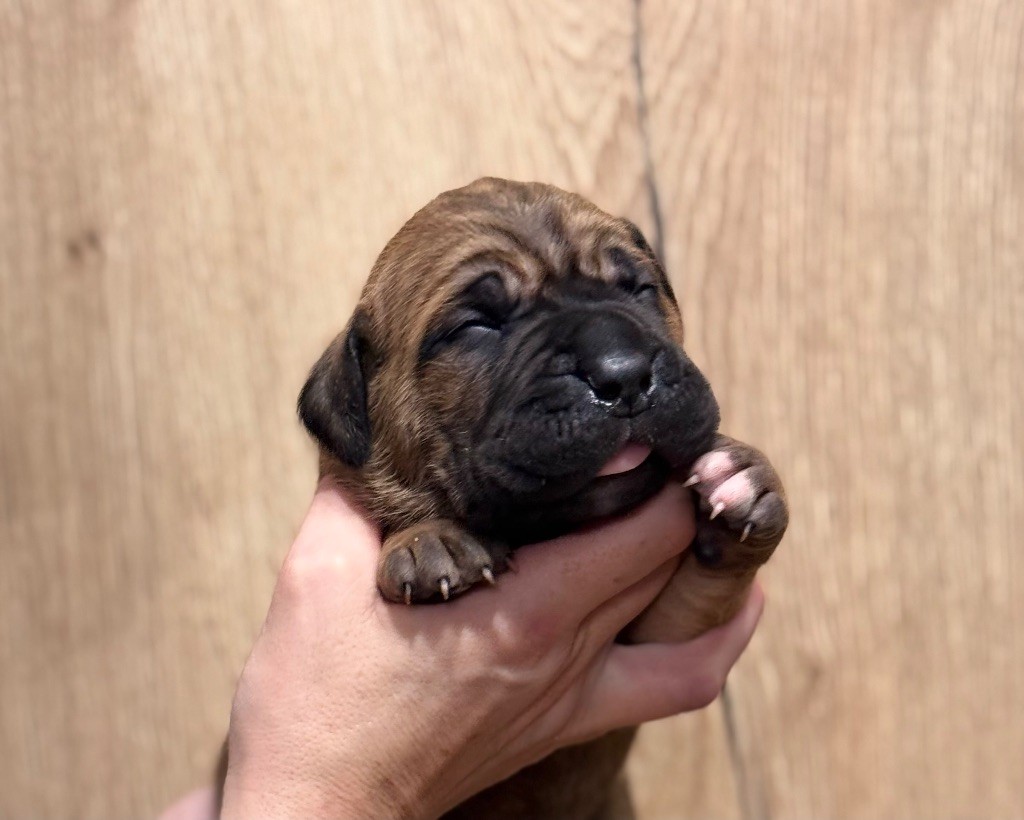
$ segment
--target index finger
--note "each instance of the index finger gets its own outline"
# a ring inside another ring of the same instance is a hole
[[[602,524],[541,544],[522,547],[515,554],[516,571],[505,576],[499,582],[499,591],[533,603],[536,607],[549,608],[555,600],[567,617],[579,619],[651,574],[673,557],[683,552],[695,536],[694,513],[689,491],[673,481],[651,500],[627,514]]]
[[[561,615],[577,622],[601,605],[648,576],[686,548],[696,535],[692,500],[687,490],[674,481],[641,507],[612,520],[548,542],[522,547],[515,552],[515,570],[501,577],[493,595],[479,596],[473,590],[445,607],[483,606],[488,609],[510,599],[534,611],[548,611],[556,601]],[[336,578],[343,566],[349,585],[356,585],[375,598],[379,595],[374,582],[381,545],[379,530],[366,515],[338,486],[322,481],[281,571],[321,574]]]
[[[297,575],[301,577],[320,576],[331,582],[343,578],[348,589],[378,595],[374,579],[381,546],[380,530],[364,510],[341,488],[329,480],[322,480],[317,488],[307,513],[282,565],[279,578]]]

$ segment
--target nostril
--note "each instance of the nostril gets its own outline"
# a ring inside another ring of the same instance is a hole
[[[637,397],[650,391],[652,379],[651,364],[647,357],[640,353],[631,354],[608,355],[600,357],[589,363],[584,372],[584,377],[596,398],[602,401],[631,403]]]
[[[620,398],[622,394],[622,384],[612,381],[600,382],[596,382],[592,380],[588,380],[595,397],[602,401],[614,401]]]

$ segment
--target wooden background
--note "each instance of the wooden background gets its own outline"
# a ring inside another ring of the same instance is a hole
[[[225,726],[234,679],[264,612],[276,568],[313,490],[314,453],[294,418],[294,399],[308,366],[347,317],[376,252],[407,216],[436,193],[486,174],[553,181],[638,221],[661,247],[687,314],[691,352],[715,384],[729,432],[762,445],[773,457],[791,489],[793,529],[765,576],[770,605],[756,640],[730,680],[727,698],[703,713],[648,726],[631,765],[644,818],[987,818],[1024,816],[1024,88],[1024,3],[1014,0],[672,0],[339,3],[322,0],[0,0],[0,817],[146,817],[207,776]]]

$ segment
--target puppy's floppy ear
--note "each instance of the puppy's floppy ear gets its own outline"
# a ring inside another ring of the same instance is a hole
[[[345,331],[334,340],[312,369],[298,399],[298,412],[303,424],[320,445],[350,467],[360,467],[368,460],[371,449],[371,429],[367,406],[366,361],[368,342],[368,318],[362,310],[357,310]]]

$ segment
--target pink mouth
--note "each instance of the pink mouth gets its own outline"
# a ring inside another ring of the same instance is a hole
[[[628,443],[607,462],[598,474],[599,477],[627,472],[634,469],[644,462],[652,451],[650,446],[636,443]]]

